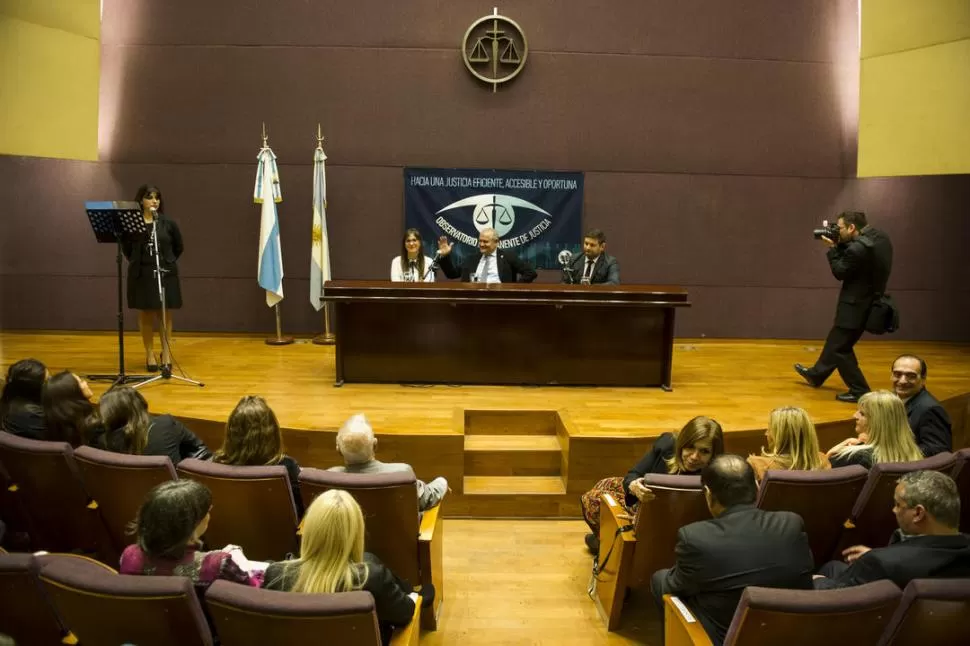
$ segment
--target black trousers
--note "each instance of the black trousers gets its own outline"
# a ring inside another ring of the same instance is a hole
[[[821,353],[815,364],[809,371],[811,378],[819,385],[823,384],[836,369],[851,393],[859,395],[869,392],[870,388],[859,366],[853,348],[855,344],[862,336],[864,329],[850,329],[836,326],[832,328],[826,340]]]

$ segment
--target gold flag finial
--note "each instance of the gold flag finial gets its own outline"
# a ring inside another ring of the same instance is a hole
[[[322,142],[324,139],[322,132],[320,123],[318,123],[317,128],[317,143],[318,141],[317,149],[322,150]]]
[[[262,122],[262,147],[264,148],[268,147],[268,138],[266,130],[265,122]]]

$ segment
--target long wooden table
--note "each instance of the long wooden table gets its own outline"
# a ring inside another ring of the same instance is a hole
[[[675,309],[690,306],[686,290],[678,287],[643,285],[593,285],[441,283],[394,283],[382,281],[329,281],[324,288],[325,300],[333,303],[336,344],[336,383],[407,383],[655,386],[670,389]]]

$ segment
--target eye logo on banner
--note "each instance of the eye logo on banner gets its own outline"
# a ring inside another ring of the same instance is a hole
[[[525,200],[508,195],[490,194],[482,194],[459,200],[439,210],[438,214],[451,210],[474,205],[472,220],[476,229],[480,232],[488,228],[494,229],[500,238],[504,236],[511,231],[515,223],[515,214],[514,207],[518,206],[537,211],[547,216],[551,215],[539,206]],[[546,226],[551,222],[546,220],[542,224]]]
[[[524,67],[528,53],[528,44],[523,30],[515,21],[499,14],[496,7],[492,14],[478,19],[467,30],[462,42],[462,58],[466,67],[473,76],[486,83],[491,84],[495,93],[498,85],[509,81],[520,73]]]
[[[467,254],[477,249],[479,233],[492,227],[500,238],[499,248],[510,249],[539,268],[558,269],[557,254],[565,249],[578,253],[580,245],[584,177],[582,173],[560,172],[405,168],[404,175],[405,228],[415,228],[420,232],[426,249],[431,248],[442,234],[457,243],[454,250],[458,263]]]

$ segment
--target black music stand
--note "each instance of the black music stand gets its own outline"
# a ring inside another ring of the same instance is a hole
[[[126,375],[125,370],[124,343],[124,325],[122,263],[123,256],[122,242],[148,230],[139,202],[129,201],[106,201],[102,202],[85,202],[85,210],[98,243],[116,243],[117,287],[117,320],[119,356],[119,370],[117,374],[90,374],[85,377],[91,381],[108,380],[113,382],[109,389],[119,385],[142,382],[152,378],[152,375]]]

